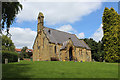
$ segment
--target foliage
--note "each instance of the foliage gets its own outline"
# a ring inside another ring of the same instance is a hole
[[[18,2],[2,2],[2,27],[3,29],[6,24],[7,33],[9,33],[9,29],[11,24],[12,24],[15,19],[16,16],[19,12],[21,8],[22,11],[22,5]]]
[[[97,42],[95,41],[91,38],[90,39],[84,38],[86,39],[83,39],[88,45],[91,49],[92,59],[94,59],[96,61],[103,61],[104,59],[104,54],[102,41]]]
[[[105,55],[103,46],[103,42],[101,41],[99,41],[97,47],[97,54],[99,55],[98,59],[100,62],[104,60],[105,59]]]
[[[27,52],[25,51],[29,48],[26,46],[22,48],[21,52]]]
[[[24,55],[21,53],[17,56],[21,59],[19,60],[23,60],[24,59]]]
[[[31,52],[27,52],[27,53],[29,57],[27,58],[29,58],[34,54]]]
[[[104,11],[102,19],[103,25],[103,29],[104,35],[103,40],[104,48],[105,56],[105,60],[108,62],[120,62],[120,45],[119,47],[120,43],[120,16],[112,7],[111,9],[105,8]]]
[[[29,48],[26,46],[24,47],[23,47],[19,56],[21,59],[26,58],[30,58],[30,54],[27,52],[25,51]]]
[[[9,51],[2,51],[2,63],[5,63],[5,58],[9,59],[8,60],[8,62],[17,62],[18,58],[18,53]]]
[[[29,48],[26,46],[24,46],[21,50],[21,52],[19,56],[21,60],[22,59],[23,61],[23,58],[32,58],[30,57],[34,54],[33,53],[28,51],[28,52],[25,51]]]
[[[5,35],[2,35],[2,50],[7,51],[15,51],[15,47],[14,44],[10,38]]]

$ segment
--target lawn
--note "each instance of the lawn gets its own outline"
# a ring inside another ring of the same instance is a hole
[[[34,61],[36,62],[28,61],[20,61],[22,62],[17,63],[19,62],[14,63],[4,64],[2,66],[2,72],[3,78],[118,78],[118,64],[116,63],[107,63],[91,62],[82,62],[84,63],[78,62],[69,61],[71,62],[64,61],[66,62],[58,61]]]

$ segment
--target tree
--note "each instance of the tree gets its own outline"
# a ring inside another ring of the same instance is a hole
[[[25,51],[29,48],[26,46],[22,48],[21,52],[27,52]]]
[[[99,60],[98,57],[99,59],[99,54],[97,54],[98,49],[97,45],[98,47],[98,43],[91,38],[90,39],[84,38],[86,39],[83,39],[88,45],[91,49],[92,59],[97,60],[95,61],[99,61]]]
[[[6,35],[2,35],[2,50],[7,51],[15,51],[15,46],[11,39],[7,36]]]
[[[29,58],[33,55],[32,50],[29,50],[27,46],[24,46],[21,51],[20,55],[18,56],[22,59],[25,58]],[[27,49],[28,49],[28,50],[27,51]]]
[[[19,57],[23,59],[24,58],[28,58],[29,57],[26,51],[28,49],[26,45],[25,47],[23,47],[19,56]]]
[[[104,35],[102,41],[103,39],[104,48],[105,56],[105,60],[108,62],[116,62],[120,61],[120,45],[119,47],[120,43],[120,16],[112,7],[111,9],[105,8],[104,11],[102,19],[103,25],[103,29]]]
[[[105,57],[103,47],[103,42],[101,41],[98,42],[94,41],[91,37],[90,39],[86,38],[84,39],[83,39],[88,45],[91,49],[92,59],[96,60],[94,61],[98,61],[102,62],[104,59],[104,55]]]
[[[103,42],[101,41],[99,41],[97,47],[97,54],[99,55],[98,59],[101,63],[105,58],[104,50],[103,46]]]
[[[18,2],[2,2],[2,29],[6,27],[4,27],[6,24],[7,34],[9,34],[9,30],[10,26],[13,22],[14,21],[17,14],[18,14],[21,8],[22,11],[22,5]],[[0,32],[2,32],[1,30]]]

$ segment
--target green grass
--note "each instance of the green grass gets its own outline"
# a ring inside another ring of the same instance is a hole
[[[17,63],[19,62],[14,63],[4,64],[2,66],[3,72],[2,70],[3,78],[118,78],[118,64],[116,63],[107,63],[91,62],[83,62],[85,63],[77,62],[71,62],[73,61],[69,62],[65,61],[66,62],[56,61],[38,61],[34,62],[30,61],[20,61],[22,62]]]

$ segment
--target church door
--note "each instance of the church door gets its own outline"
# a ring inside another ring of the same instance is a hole
[[[73,60],[72,49],[72,47],[70,47],[69,52],[69,59],[70,61]]]

